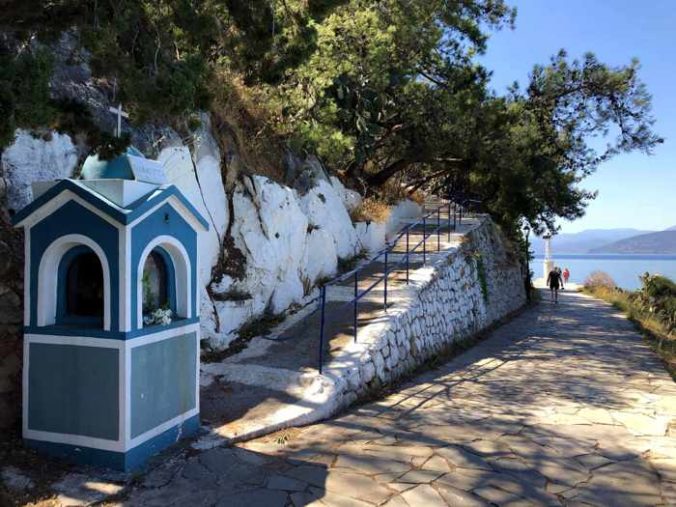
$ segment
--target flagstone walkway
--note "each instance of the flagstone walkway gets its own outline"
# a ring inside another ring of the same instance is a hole
[[[381,401],[365,404],[324,423],[283,432],[228,448],[220,447],[167,461],[143,478],[119,501],[125,505],[303,506],[308,505],[351,506],[385,505],[389,506],[572,505],[676,505],[676,385],[630,324],[606,304],[582,295],[564,292],[559,306],[544,301],[494,332],[488,339],[457,358],[418,377]]]

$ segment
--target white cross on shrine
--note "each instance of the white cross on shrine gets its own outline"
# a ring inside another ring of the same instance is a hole
[[[117,114],[117,123],[116,136],[119,137],[121,136],[121,122],[123,117],[128,119],[129,117],[128,113],[124,112],[120,103],[117,108],[113,107],[109,107],[109,111],[112,113]]]

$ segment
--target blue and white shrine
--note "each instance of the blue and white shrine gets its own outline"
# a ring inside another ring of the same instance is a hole
[[[126,470],[137,468],[151,455],[199,429],[199,357],[198,234],[209,225],[175,186],[166,186],[163,166],[130,147],[126,153],[108,162],[91,155],[83,165],[81,178],[34,184],[34,201],[14,216],[14,225],[25,230],[25,251],[23,407],[23,437],[30,446],[47,453],[79,462]]]

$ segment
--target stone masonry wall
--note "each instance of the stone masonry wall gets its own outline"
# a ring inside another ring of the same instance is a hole
[[[417,270],[413,276],[411,285],[395,309],[389,309],[389,319],[368,326],[360,332],[358,343],[346,349],[344,355],[334,361],[326,373],[334,379],[340,405],[345,406],[416,368],[459,341],[472,337],[503,317],[521,308],[526,303],[526,297],[521,264],[515,252],[496,226],[487,218],[483,218],[480,224],[468,233],[461,245],[436,256],[427,267]]]

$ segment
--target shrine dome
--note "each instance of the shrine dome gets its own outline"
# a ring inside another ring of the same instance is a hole
[[[88,157],[83,164],[80,178],[84,180],[117,179],[130,180],[135,180],[136,178],[133,168],[133,158],[145,158],[143,154],[135,147],[129,146],[124,153],[110,160],[101,159],[98,154],[93,154]]]

